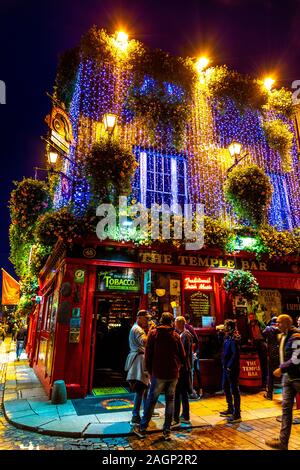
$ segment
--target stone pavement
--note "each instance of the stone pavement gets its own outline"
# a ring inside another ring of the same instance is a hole
[[[15,361],[14,343],[7,339],[2,344],[0,348],[1,369],[2,379],[5,383],[3,396],[4,414],[8,421],[15,426],[22,429],[34,431],[42,434],[86,439],[100,437],[128,436],[132,435],[132,429],[130,425],[131,412],[118,412],[78,416],[71,401],[61,405],[54,405],[48,399],[44,390],[34,372],[28,365],[25,353],[21,358],[20,362]],[[224,426],[228,427],[227,421],[219,416],[219,411],[225,408],[225,396],[217,395],[190,402],[192,426],[182,425],[179,434],[193,428],[206,429],[218,425],[220,431]],[[257,394],[242,394],[242,427],[247,425],[247,421],[259,420],[265,418],[273,418],[273,422],[276,423],[275,417],[281,415],[281,395],[275,395],[274,401],[270,401],[263,398],[263,391]],[[164,409],[157,409],[161,416],[152,420],[149,434],[161,431],[163,422]]]

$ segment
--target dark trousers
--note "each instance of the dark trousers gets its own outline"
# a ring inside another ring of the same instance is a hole
[[[227,405],[229,410],[233,413],[235,417],[240,416],[240,402],[239,379],[239,371],[230,371],[230,372],[223,368],[223,388],[226,398]]]
[[[282,380],[283,389],[282,396],[282,418],[280,434],[280,440],[283,445],[287,447],[289,441],[291,430],[292,425],[292,421],[293,407],[296,394],[300,392],[300,380],[289,380],[288,375],[284,373]]]
[[[182,417],[186,420],[190,420],[189,405],[189,399],[188,395],[189,391],[189,372],[181,372],[177,383],[175,392],[174,409],[174,421],[179,422],[180,412],[180,407],[182,403]]]

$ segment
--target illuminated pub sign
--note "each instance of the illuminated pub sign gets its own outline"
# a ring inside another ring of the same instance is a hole
[[[97,290],[103,292],[113,291],[134,292],[140,292],[140,278],[139,271],[135,269],[127,268],[113,268],[108,270],[99,269],[97,275]]]
[[[213,291],[212,278],[211,276],[202,276],[196,275],[194,276],[186,276],[184,279],[184,288],[185,290],[204,291]]]

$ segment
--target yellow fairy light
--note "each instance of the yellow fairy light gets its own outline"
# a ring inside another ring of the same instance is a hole
[[[272,77],[266,77],[263,82],[265,88],[270,91],[275,81]]]
[[[120,50],[124,51],[127,49],[128,45],[128,34],[122,31],[120,31],[116,33],[116,45]]]
[[[197,61],[196,63],[196,67],[198,71],[198,72],[202,72],[207,66],[209,63],[209,59],[206,57],[200,57]]]

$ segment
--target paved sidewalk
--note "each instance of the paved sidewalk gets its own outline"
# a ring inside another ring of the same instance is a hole
[[[39,380],[32,369],[28,365],[24,352],[19,362],[15,360],[14,344],[8,337],[0,347],[1,372],[6,375],[3,399],[4,411],[6,419],[16,427],[44,434],[71,437],[82,437],[86,438],[99,437],[127,436],[132,434],[132,429],[130,425],[131,412],[115,412],[91,415],[78,416],[71,400],[68,400],[66,404],[54,405],[49,400]],[[182,430],[190,428],[204,427],[227,424],[227,420],[219,416],[219,411],[226,407],[225,397],[220,394],[203,399],[190,402],[191,418],[192,426],[182,425]],[[276,417],[281,415],[281,395],[275,395],[273,401],[266,400],[263,396],[263,392],[255,394],[242,394],[242,422],[258,419]],[[152,420],[149,431],[154,433],[162,430],[164,409],[157,408],[161,416]]]

